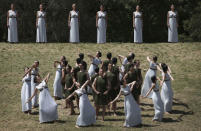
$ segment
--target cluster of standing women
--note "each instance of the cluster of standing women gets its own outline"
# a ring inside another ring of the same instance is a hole
[[[56,69],[56,74],[53,86],[55,101],[50,95],[47,84],[50,76],[50,73],[42,80],[39,74],[39,61],[35,61],[31,67],[25,69],[25,73],[23,77],[23,85],[21,94],[22,106],[22,111],[31,114],[31,107],[37,107],[37,91],[40,91],[39,98],[39,113],[40,123],[54,121],[58,119],[57,106],[55,100],[65,99],[66,107],[71,109],[69,116],[75,114],[73,101],[75,100],[80,114],[77,119],[76,127],[89,126],[93,125],[98,118],[100,109],[102,109],[102,122],[104,120],[106,109],[113,112],[114,116],[117,116],[116,111],[117,101],[122,94],[124,97],[124,104],[125,118],[124,127],[132,127],[141,125],[142,121],[141,117],[140,100],[140,94],[143,98],[147,97],[152,98],[155,111],[153,121],[162,121],[164,112],[171,113],[172,108],[173,92],[171,86],[171,80],[173,80],[170,68],[165,63],[159,64],[157,62],[157,57],[155,56],[151,60],[148,56],[147,59],[150,64],[149,68],[145,76],[144,83],[141,72],[140,61],[135,59],[135,53],[129,53],[127,57],[121,55],[117,55],[121,64],[121,68],[117,64],[117,57],[112,57],[112,53],[108,52],[106,56],[107,60],[101,61],[102,54],[99,50],[95,56],[87,54],[91,61],[89,69],[87,71],[87,64],[84,59],[84,54],[80,53],[75,63],[75,67],[70,66],[65,56],[62,56],[59,61],[54,61],[54,66]],[[92,95],[95,108],[92,105],[87,95]],[[162,71],[162,81],[157,75],[157,70]],[[157,80],[159,80],[162,87],[161,94]]]
[[[77,43],[80,42],[79,35],[80,14],[79,13],[76,8],[76,4],[72,4],[72,11],[69,12],[68,23],[69,28],[70,32],[69,42],[73,43]],[[175,8],[174,5],[171,5],[171,10],[167,12],[167,17],[168,37],[168,42],[178,42],[178,30],[177,32],[178,24],[178,14],[176,10],[175,12]],[[100,6],[100,11],[97,12],[96,15],[97,39],[97,43],[106,43],[107,22],[107,14],[105,10],[104,9],[103,5]],[[43,9],[43,5],[41,3],[39,9],[41,10],[37,11],[36,18],[36,28],[37,32],[36,37],[36,42],[39,43],[45,43],[47,42],[46,29],[46,23],[45,19],[46,17],[46,13]],[[17,19],[18,15],[14,7],[14,4],[11,4],[11,10],[8,11],[7,17],[8,37],[8,42],[15,43],[19,42],[18,41],[17,23]],[[137,11],[133,12],[133,18],[134,38],[134,43],[142,43],[143,41],[143,21],[142,12],[140,12],[140,6],[138,5],[136,6],[136,10]]]

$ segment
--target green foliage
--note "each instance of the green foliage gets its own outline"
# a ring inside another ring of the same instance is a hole
[[[28,0],[26,1],[22,0],[18,0],[14,2],[19,15],[18,26],[19,40],[25,42],[34,42],[36,38],[36,26],[35,28],[36,13],[38,9],[40,3],[43,3],[47,14],[47,37],[49,42],[67,42],[69,39],[69,30],[67,24],[68,14],[71,9],[72,3],[77,3],[78,9],[80,12],[81,17],[80,28],[80,40],[83,42],[96,42],[96,32],[95,19],[96,13],[99,9],[99,4],[104,4],[108,15],[107,42],[133,42],[133,38],[132,17],[134,11],[137,4],[139,4],[143,13],[143,38],[145,42],[154,42],[167,41],[167,29],[166,22],[167,12],[171,3],[174,3],[179,14],[179,27],[180,41],[201,41],[200,35],[201,25],[199,20],[201,16],[200,15],[201,7],[199,3],[198,5],[199,0],[168,0],[170,1],[164,0],[108,0],[86,0],[88,1],[80,0]],[[11,4],[14,0],[1,0],[0,9],[0,41],[6,41],[7,37],[6,16]]]

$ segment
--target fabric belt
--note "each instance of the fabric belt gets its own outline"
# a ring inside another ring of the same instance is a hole
[[[170,81],[170,79],[166,80],[163,81]]]
[[[124,94],[124,96],[127,96],[131,94],[129,92],[128,94]]]
[[[152,91],[156,92],[159,92],[159,89],[155,90]]]

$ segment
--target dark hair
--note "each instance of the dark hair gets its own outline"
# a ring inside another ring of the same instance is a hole
[[[152,76],[151,79],[153,83],[156,83],[156,76]]]
[[[36,61],[33,62],[36,63],[39,65],[39,61],[38,60]]]
[[[68,65],[68,61],[66,60],[64,60],[63,63],[66,67]]]
[[[107,53],[107,58],[110,59],[111,59],[112,55],[112,53],[110,52]]]
[[[161,65],[163,72],[167,72],[168,71],[168,67],[164,62],[162,66],[162,63]]]
[[[116,64],[117,63],[117,59],[118,58],[114,57],[112,59],[112,64]]]
[[[77,58],[76,61],[77,64],[80,64],[81,62],[81,58]]]
[[[70,69],[68,70],[71,70],[73,68],[69,65],[66,67]]]
[[[84,70],[87,70],[87,63],[85,61],[81,61],[80,65],[81,63],[82,65]]]
[[[128,57],[127,55],[127,59],[128,61],[132,60],[132,58],[130,54]]]
[[[135,54],[133,53],[131,53],[130,57],[131,55],[131,59],[134,59],[135,58]]]
[[[153,61],[156,62],[157,60],[157,56],[153,56]]]
[[[99,50],[98,52],[98,57],[101,57],[102,55],[102,54]]]
[[[99,68],[98,66],[95,70],[96,74],[97,73],[99,72]]]
[[[80,52],[79,57],[82,61],[84,59],[84,55],[85,54],[81,53]]]

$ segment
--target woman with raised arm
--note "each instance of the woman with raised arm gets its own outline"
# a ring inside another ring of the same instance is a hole
[[[148,91],[144,97],[144,98],[148,96],[152,91],[153,90],[152,100],[153,100],[154,107],[155,111],[155,115],[154,116],[153,121],[162,121],[164,112],[163,102],[162,102],[159,90],[159,87],[157,83],[157,79],[156,76],[152,76],[151,79],[152,84],[151,87]]]
[[[169,72],[168,74],[168,66],[164,63],[161,64],[162,70],[162,79],[161,84],[162,88],[161,93],[161,98],[164,104],[164,111],[167,113],[171,113],[172,109],[173,96],[173,92],[171,86],[171,80],[173,80],[172,76],[171,76]]]
[[[100,11],[97,12],[96,16],[96,20],[97,34],[97,43],[106,43],[106,36],[107,22],[107,14],[105,10],[104,12],[104,6],[102,5],[100,5]]]
[[[85,89],[88,84],[89,84],[89,80],[86,80],[82,85],[80,84],[76,84],[76,85],[78,89],[73,92],[72,94],[67,97],[66,101],[69,102],[72,97],[76,95],[78,95],[79,99],[79,108],[80,114],[77,119],[76,124],[76,126],[74,126],[78,128],[81,127],[90,126],[94,124],[96,121],[96,114],[95,110],[91,104],[88,98],[87,93]],[[81,66],[81,71],[82,69],[82,64]]]
[[[175,12],[175,8],[173,4],[172,4],[170,8],[171,8],[170,12],[169,10],[167,14],[167,19],[168,33],[168,42],[173,43],[177,43],[178,41],[178,30],[177,32],[178,24],[178,14],[176,10]]]
[[[67,65],[66,61],[66,57],[65,56],[61,56],[60,61],[54,61],[54,66],[57,70],[56,69],[56,74],[55,79],[53,84],[54,92],[54,96],[55,100],[59,100],[63,98],[63,93],[62,80],[61,82],[62,76],[62,68],[66,66]]]
[[[148,57],[147,56],[147,60],[150,64],[149,63],[149,68],[145,76],[144,82],[142,87],[141,94],[143,96],[145,96],[149,89],[151,88],[152,84],[151,78],[152,76],[156,76],[157,69],[160,69],[157,62],[157,56],[154,56],[152,60]],[[154,92],[150,92],[150,94],[146,97],[151,98],[152,98],[152,93]]]
[[[88,55],[88,56],[91,60],[91,64],[88,71],[89,75],[90,78],[94,73],[95,75],[95,70],[99,65],[99,64],[103,63],[102,62],[100,58],[102,55],[103,54],[99,51],[97,52],[95,57],[89,54]]]
[[[46,13],[43,9],[43,5],[41,3],[39,7],[39,9],[41,10],[37,11],[36,18],[36,26],[37,30],[36,41],[38,43],[45,43],[47,42],[46,31],[46,20],[45,22],[46,18]]]
[[[36,95],[38,91],[40,91],[39,98],[39,117],[40,123],[49,122],[50,122],[54,121],[58,119],[57,106],[56,102],[54,100],[51,96],[48,89],[48,85],[47,84],[50,76],[49,72],[48,74],[41,83],[40,83],[40,79],[37,79],[38,84],[39,82],[40,84],[38,86],[37,85],[33,95],[29,98],[27,102],[31,101],[32,98]]]
[[[18,14],[16,10],[15,9],[15,8],[14,4],[11,4],[11,11],[10,9],[7,13],[7,20],[8,34],[8,42],[13,43],[17,43],[18,41],[18,35],[17,24],[17,20]]]
[[[97,98],[93,101],[95,101],[96,109],[96,116],[98,120],[99,109],[102,108],[102,121],[104,121],[105,112],[106,110],[106,106],[108,103],[108,93],[110,89],[106,87],[108,86],[108,85],[106,77],[104,75],[103,69],[100,69],[99,72],[99,76],[96,77],[93,83],[92,87],[95,93],[96,93],[96,97],[94,98]]]
[[[80,19],[80,15],[79,11],[76,10],[76,4],[74,4],[76,3],[72,4],[72,11],[69,12],[68,23],[68,24],[70,31],[70,35],[69,42],[74,43],[78,43],[79,41],[79,29]]]
[[[121,95],[124,95],[124,107],[125,115],[126,119],[125,117],[124,127],[130,127],[139,126],[141,123],[142,122],[141,117],[141,110],[139,106],[134,99],[132,95],[131,91],[135,84],[135,81],[132,82],[127,84],[125,80],[123,80],[123,86],[122,86],[120,91],[117,97],[111,102],[109,103],[112,104],[119,99]]]
[[[29,73],[25,76],[24,76],[22,80],[23,84],[21,91],[21,98],[22,108],[22,112],[30,114],[31,113],[32,103],[30,102],[26,103],[27,99],[31,97],[31,74],[29,70]],[[29,69],[27,66],[24,70],[25,72],[26,73]]]
[[[133,21],[134,35],[134,43],[142,43],[143,42],[142,33],[143,23],[142,12],[140,12],[140,6],[138,5],[136,6],[136,10],[137,11],[133,12]]]

